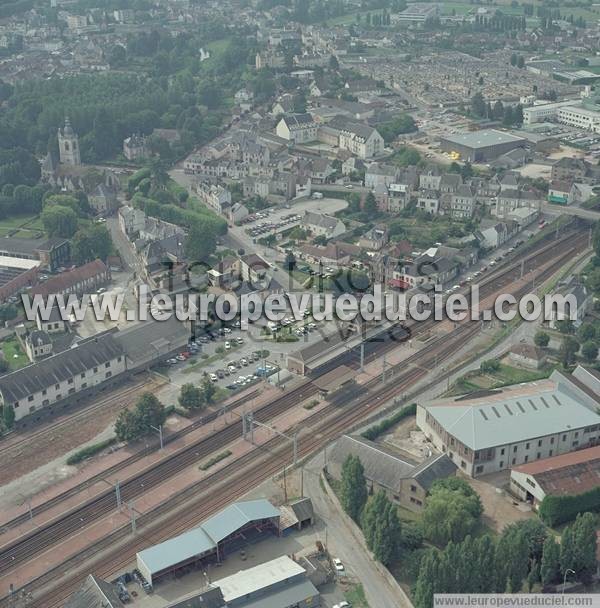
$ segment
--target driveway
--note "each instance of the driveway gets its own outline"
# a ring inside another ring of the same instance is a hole
[[[359,532],[349,524],[323,489],[319,480],[324,461],[322,452],[305,465],[304,486],[304,493],[311,498],[316,515],[327,525],[327,547],[332,555],[341,559],[349,576],[360,581],[363,585],[368,603],[371,608],[412,608],[399,593],[398,589],[393,588],[378,570],[372,557],[363,547],[361,540],[355,537]]]

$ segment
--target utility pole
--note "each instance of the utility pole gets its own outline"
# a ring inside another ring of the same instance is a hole
[[[134,506],[134,502],[133,500],[128,503],[128,509],[130,514],[131,524],[132,534],[135,535],[136,533],[136,516]]]
[[[361,342],[360,349],[360,371],[363,372],[364,370],[364,342]]]
[[[150,425],[150,428],[158,432],[159,433],[160,445],[160,450],[162,451],[164,446],[163,443],[163,428],[161,424],[157,427]]]
[[[382,383],[385,384],[386,380],[386,356],[384,352],[383,356],[382,365]]]
[[[118,479],[115,484],[115,488],[117,504],[117,509],[120,510],[121,508],[121,499],[120,484]]]

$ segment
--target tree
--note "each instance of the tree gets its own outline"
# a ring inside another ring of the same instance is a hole
[[[144,433],[150,432],[152,427],[158,428],[159,426],[163,425],[166,419],[166,412],[164,406],[154,394],[147,392],[140,396],[136,404],[135,413],[139,418],[142,429]]]
[[[563,367],[567,367],[575,362],[576,358],[576,354],[579,350],[580,346],[579,342],[572,336],[565,336],[560,346],[559,351],[560,359]]]
[[[575,328],[573,321],[569,319],[556,320],[556,328],[560,333],[565,334],[572,334]]]
[[[141,437],[141,431],[138,419],[133,411],[127,409],[121,411],[118,416],[115,423],[115,433],[119,441],[131,441]]]
[[[202,390],[191,383],[187,383],[182,386],[178,400],[180,406],[188,410],[199,409],[203,407],[205,403],[204,398],[204,394]]]
[[[205,262],[216,251],[216,235],[213,229],[208,223],[200,222],[196,222],[192,225],[185,243],[185,250],[188,257],[195,262]]]
[[[535,345],[541,348],[545,348],[549,345],[550,338],[548,334],[542,331],[537,331],[534,337],[534,341]]]
[[[489,360],[484,360],[480,365],[480,371],[484,373],[491,373],[497,371],[500,367],[500,362],[494,358]]]
[[[361,513],[367,501],[367,492],[363,466],[358,456],[349,455],[344,462],[342,466],[341,479],[341,503],[344,509],[355,521],[359,521]]]
[[[286,253],[286,259],[285,257],[284,267],[288,272],[292,272],[295,268],[297,264],[297,262],[294,253],[290,250],[289,249]]]
[[[201,384],[201,387],[204,399],[207,404],[211,404],[213,402],[216,391],[216,387],[210,379],[210,377],[206,374],[205,374]]]
[[[3,421],[5,428],[10,430],[13,426],[15,421],[15,414],[14,410],[12,406],[8,404],[4,404],[2,410],[3,417]]]
[[[329,59],[328,66],[329,64],[329,69],[333,71],[338,71],[339,69],[339,63],[335,55],[331,55]]]
[[[397,508],[388,500],[383,491],[380,492],[384,495],[382,511],[376,525],[373,537],[373,544],[372,549],[374,556],[378,561],[387,566],[397,557],[401,535],[401,526],[398,514]]]
[[[578,515],[574,523],[569,526],[564,530],[561,542],[560,564],[563,576],[567,569],[571,569],[575,571],[577,579],[588,585],[591,581],[592,577],[596,571],[596,533],[595,516],[588,512]]]
[[[438,551],[434,549],[429,549],[422,560],[413,595],[415,608],[431,608],[433,604],[433,599],[434,593],[440,591],[436,586],[439,577],[440,567],[440,560]]]
[[[577,330],[576,334],[578,339],[583,343],[588,342],[586,341],[594,340],[596,336],[596,329],[592,323],[583,323]]]
[[[42,211],[41,218],[44,228],[50,237],[71,238],[75,233],[77,229],[77,215],[70,207],[54,206],[47,207]]]
[[[434,544],[443,545],[451,541],[460,542],[468,535],[476,532],[480,524],[480,520],[483,508],[479,497],[465,481],[459,478],[449,478],[436,481],[432,486],[423,511],[422,520],[424,533]]]
[[[478,91],[471,99],[471,110],[474,115],[482,118],[486,116],[487,107],[483,95]]]
[[[364,211],[370,216],[376,215],[378,211],[377,204],[374,194],[370,191],[367,195],[365,199],[364,206]]]
[[[71,244],[71,253],[74,260],[77,264],[82,264],[95,259],[100,259],[105,260],[112,251],[112,238],[106,226],[101,224],[93,224],[91,226],[78,230],[73,237]]]
[[[584,342],[581,348],[581,353],[583,357],[587,363],[591,363],[597,359],[598,355],[598,345],[593,341],[589,340]]]

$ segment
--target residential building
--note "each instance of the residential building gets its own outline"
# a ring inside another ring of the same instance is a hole
[[[145,136],[137,134],[135,134],[123,140],[123,153],[126,159],[130,161],[136,161],[149,158],[151,154],[149,142]]]
[[[549,379],[516,385],[484,393],[417,404],[417,424],[438,452],[447,454],[467,475],[476,476],[494,472],[595,445],[600,438],[597,410],[600,404],[600,394],[573,376],[555,370]]]
[[[329,239],[339,236],[346,232],[346,226],[342,221],[335,217],[314,212],[306,211],[301,222],[303,227],[309,231],[315,236],[324,236]]]
[[[49,335],[46,331],[34,330],[27,333],[24,338],[25,350],[30,361],[33,362],[51,355],[53,350],[53,345]]]
[[[363,467],[369,493],[374,494],[383,490],[391,501],[415,512],[422,510],[428,491],[436,480],[452,476],[456,473],[457,467],[446,455],[435,455],[420,464],[402,457],[388,449],[361,437],[343,435],[328,453],[327,472],[335,479],[341,479],[343,463],[350,456],[358,456]]]
[[[469,185],[462,184],[451,197],[450,215],[454,218],[459,219],[469,219],[473,217],[475,210],[476,200],[474,194]]]
[[[91,207],[100,215],[107,215],[113,212],[118,206],[117,190],[108,184],[100,183],[88,197],[89,202]]]
[[[81,295],[94,293],[97,289],[105,285],[109,282],[111,277],[110,270],[102,260],[96,259],[72,270],[59,274],[36,286],[30,292],[32,296],[38,294],[46,297],[51,294],[61,294],[65,295],[70,294]]]
[[[592,300],[592,296],[583,282],[576,276],[569,276],[558,284],[554,294],[562,296],[570,299],[575,303],[576,310],[569,310],[569,308],[557,306],[551,310],[548,324],[550,328],[555,329],[557,321],[568,319],[573,313],[576,317],[573,322],[576,327],[582,324],[584,317],[590,309]]]
[[[276,130],[276,134],[282,138],[296,144],[301,144],[311,142],[317,140],[317,134],[318,126],[314,121],[310,114],[305,113],[303,114],[289,114],[283,116],[277,125]]]
[[[0,398],[4,407],[12,407],[15,413],[15,420],[19,421],[26,416],[47,409],[74,395],[103,383],[108,379],[124,372],[126,368],[122,349],[114,339],[112,330],[77,342],[74,347],[40,360],[34,367],[26,367],[7,374],[0,378]]]
[[[231,205],[232,198],[229,190],[221,185],[210,184],[200,181],[196,181],[193,187],[195,192],[200,200],[202,202],[218,214],[225,214],[226,211]]]

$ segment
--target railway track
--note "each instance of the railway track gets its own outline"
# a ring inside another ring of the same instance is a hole
[[[421,377],[427,373],[429,365],[439,363],[452,353],[456,352],[457,343],[462,343],[479,329],[477,323],[465,323],[452,332],[452,336],[448,336],[441,345],[437,343],[425,347],[415,354],[413,363],[420,359],[420,365],[407,370],[394,378],[394,382],[362,398],[358,398],[357,402],[341,409],[333,406],[329,406],[309,417],[303,424],[311,424],[328,418],[330,414],[336,414],[334,424],[327,427],[327,432],[318,432],[319,440],[314,432],[311,436],[313,442],[320,442],[322,438],[329,439],[333,433],[364,420],[366,414],[378,408],[382,402],[403,391]],[[544,280],[544,276],[554,272],[554,267],[567,259],[577,252],[576,248],[582,245],[584,240],[580,237],[574,240],[569,236],[561,241],[559,248],[555,242],[553,247],[546,249],[549,253],[544,257],[550,260],[555,257],[556,261],[552,267],[546,270],[538,276],[538,280]],[[157,508],[161,510],[170,510],[174,507],[173,500],[184,501],[189,499],[187,489]],[[240,459],[199,483],[212,483],[218,480],[214,477],[234,466],[238,468],[244,459]],[[497,273],[496,279],[503,277],[507,283],[512,282],[515,268],[512,267]],[[149,522],[157,516],[156,509],[138,518],[138,524],[143,527],[147,515]],[[228,432],[230,427],[235,430],[232,436],[238,437],[241,433],[241,423],[236,423],[221,432]],[[297,402],[296,390],[274,402],[276,403],[294,397],[293,401]],[[31,588],[38,588],[44,584],[45,575],[31,584]],[[412,361],[407,360],[399,364],[396,368],[404,367]],[[110,541],[107,548],[115,541],[113,535],[109,535]],[[545,262],[536,255],[539,267]],[[304,444],[306,440],[301,441],[301,453],[304,453]],[[192,491],[197,494],[200,488],[195,485]],[[266,470],[261,466],[261,475],[265,476]],[[224,444],[219,440],[215,449],[220,447]],[[50,608],[53,604],[45,603],[44,607]],[[527,291],[527,287],[522,287],[519,292]],[[228,494],[227,502],[231,501],[232,495]],[[283,411],[289,406],[280,405]],[[95,549],[100,552],[101,548],[96,545]],[[371,383],[375,385],[378,381],[374,379]],[[80,519],[76,529],[80,529]],[[113,498],[111,508],[115,506]],[[273,404],[268,404],[263,410],[267,408]],[[497,288],[500,282],[493,285]],[[302,388],[310,386],[306,383]],[[205,444],[207,450],[210,444]],[[147,474],[153,474],[151,469]],[[65,520],[59,520],[58,525]],[[262,420],[258,414],[257,419]],[[100,541],[100,546],[105,541]],[[303,398],[309,395],[304,394]],[[570,239],[570,243],[565,242]]]
[[[258,450],[248,454],[180,493],[138,519],[138,528],[142,533],[116,560],[112,557],[97,560],[93,567],[94,572],[100,576],[106,577],[130,563],[136,551],[152,543],[159,542],[188,528],[280,470],[283,463],[289,461],[289,448],[285,449],[282,439],[274,438]],[[407,360],[394,367],[406,369],[395,377],[393,382],[341,408],[330,405],[308,417],[303,423],[303,427],[310,427],[310,433],[300,436],[298,449],[301,456],[308,455],[326,444],[342,432],[364,421],[365,417],[379,408],[381,403],[407,389],[436,365],[455,352],[458,344],[463,344],[468,337],[479,330],[478,322],[464,322],[444,339],[423,348],[411,358],[413,364],[420,358],[420,364],[406,370]],[[29,591],[39,589],[84,560],[93,558],[128,536],[128,527],[123,527],[88,549],[34,581],[28,587]],[[47,593],[28,605],[49,608],[58,607],[81,580],[81,576],[60,583]],[[582,245],[582,238],[573,240],[569,247],[561,247],[557,257],[555,249],[554,263],[537,275],[537,280],[542,281],[549,277],[566,261],[578,252],[577,247]],[[152,526],[160,515],[171,511],[182,503],[186,505],[185,513],[177,516],[171,525]],[[513,294],[518,297],[528,291],[528,286],[524,285]],[[266,450],[270,453],[266,461],[259,466],[257,460],[264,456]],[[239,472],[248,464],[254,465],[251,471]],[[216,493],[215,489],[219,483],[223,484]],[[285,454],[282,462],[281,454],[282,446]],[[0,606],[9,606],[2,600]]]

